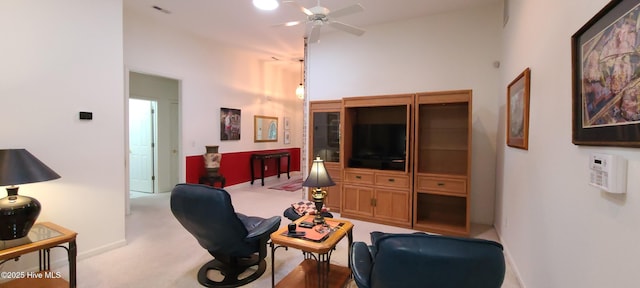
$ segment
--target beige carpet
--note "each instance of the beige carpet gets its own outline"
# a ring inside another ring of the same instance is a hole
[[[211,260],[211,256],[199,246],[195,239],[175,220],[169,209],[169,193],[131,199],[131,213],[126,219],[127,246],[79,261],[77,267],[78,287],[87,288],[99,287],[128,288],[150,288],[201,287],[196,280],[197,270],[205,263]],[[301,200],[302,192],[295,193],[265,188],[279,183],[285,183],[289,179],[265,178],[265,186],[243,184],[227,187],[235,207],[236,211],[250,215],[267,217],[282,214],[283,210],[292,203]],[[281,248],[276,251],[275,273],[276,283],[302,261],[302,254],[296,249],[285,250]],[[373,231],[398,232],[415,232],[411,230],[354,220],[354,241],[363,241],[369,243],[369,233]],[[332,264],[347,265],[347,242],[345,238],[338,245],[331,258]],[[267,258],[267,270],[263,276],[244,287],[271,287],[270,253]],[[475,237],[496,240],[495,230],[488,226],[474,226]],[[520,287],[509,266],[503,287],[513,288]],[[68,268],[64,266],[55,268],[67,278],[66,272]],[[290,221],[283,217],[280,225],[286,225]],[[350,287],[356,287],[351,282]]]

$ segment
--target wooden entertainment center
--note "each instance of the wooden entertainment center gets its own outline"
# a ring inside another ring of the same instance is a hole
[[[337,101],[311,101],[310,108],[310,160],[320,155],[337,185],[327,193],[331,199],[327,204],[333,211],[339,210],[342,217],[356,219],[443,234],[467,236],[470,230],[469,210],[470,202],[471,132],[472,90],[466,90],[375,96],[347,97]],[[335,138],[330,161],[326,160],[326,146],[322,156],[316,147],[325,146],[331,129],[322,129],[319,120],[326,121],[325,117],[318,117],[319,113],[332,112],[340,116],[340,123],[333,122],[333,126],[341,127],[338,139],[339,152],[335,152]]]

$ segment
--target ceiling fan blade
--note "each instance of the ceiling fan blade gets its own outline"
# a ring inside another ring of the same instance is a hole
[[[298,25],[303,23],[306,21],[288,21],[290,22],[281,23],[272,25],[272,27],[283,27],[281,26],[289,27]]]
[[[281,3],[286,4],[287,4],[295,6],[299,9],[305,14],[308,16],[314,15],[313,14],[311,11],[304,7],[296,1],[284,1]]]
[[[333,11],[330,12],[327,16],[329,17],[336,18],[352,14],[359,12],[363,12],[364,11],[364,7],[360,4],[355,4],[350,6]]]
[[[363,35],[366,31],[358,27],[335,21],[330,21],[329,24],[334,28],[340,30],[359,36]]]
[[[316,25],[313,25],[309,34],[308,39],[308,43],[316,43],[319,41],[320,31],[321,25]]]

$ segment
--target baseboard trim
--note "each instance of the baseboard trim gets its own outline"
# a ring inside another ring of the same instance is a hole
[[[123,239],[95,248],[91,250],[78,254],[77,259],[78,261],[95,256],[99,255],[106,252],[122,247],[126,246],[128,244],[127,243],[126,239]]]
[[[494,225],[495,230],[500,242],[503,246],[503,250],[507,260],[512,268],[512,269],[521,288],[526,288],[526,286],[523,281],[517,265],[513,259],[510,252],[509,253],[508,245],[504,240],[502,236],[502,232],[498,227]]]

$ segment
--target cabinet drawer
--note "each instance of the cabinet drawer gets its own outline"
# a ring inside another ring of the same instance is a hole
[[[419,191],[440,191],[452,193],[457,194],[466,195],[466,180],[460,179],[448,179],[429,177],[418,177],[416,186]]]
[[[375,185],[378,186],[384,186],[402,188],[409,188],[409,177],[405,175],[392,175],[380,174],[376,174],[375,177]]]
[[[331,168],[325,167],[327,172],[332,179],[332,180],[336,181],[340,181],[340,179],[342,179],[341,171],[340,168]]]
[[[363,184],[373,184],[374,182],[374,177],[373,173],[369,173],[356,171],[345,171],[343,181],[345,182]]]

